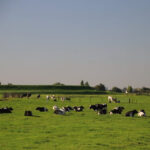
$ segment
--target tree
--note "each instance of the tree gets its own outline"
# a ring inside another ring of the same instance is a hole
[[[121,92],[123,91],[121,89],[117,87],[113,87],[112,90],[114,92],[122,93]]]
[[[56,86],[64,86],[64,84],[59,82],[57,82],[52,85]]]
[[[84,86],[88,86],[89,88],[89,84],[87,80],[84,85]]]
[[[128,86],[127,91],[128,93],[132,93],[133,91],[133,90],[132,86]]]
[[[104,84],[100,83],[100,84],[95,86],[95,89],[99,91],[105,91],[106,89]]]
[[[81,86],[84,86],[84,82],[83,79],[80,83]]]

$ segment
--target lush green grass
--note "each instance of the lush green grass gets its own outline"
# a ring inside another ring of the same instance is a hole
[[[150,148],[150,96],[118,95],[115,96],[122,102],[119,104],[108,104],[108,111],[109,111],[116,106],[124,106],[125,108],[122,115],[102,115],[98,116],[94,111],[89,109],[89,104],[103,103],[107,103],[107,95],[95,96],[72,96],[72,99],[69,103],[68,101],[62,102],[58,101],[58,102],[49,101],[47,102],[44,94],[41,99],[36,99],[36,95],[33,95],[30,99],[22,98],[24,99],[14,98],[4,101],[0,101],[0,107],[10,106],[14,108],[13,113],[11,114],[0,114],[0,150],[26,150],[30,149],[43,150],[106,150],[149,150]],[[73,111],[68,113],[64,116],[58,115],[53,114],[52,107],[54,104],[60,107],[69,105],[72,106],[76,105],[78,106],[83,105],[86,109],[82,112],[75,112]],[[133,109],[145,109],[148,117],[140,118],[139,117],[129,118],[124,116],[125,112]],[[41,112],[34,110],[38,106],[43,106],[48,108],[50,110],[47,112]],[[34,117],[24,117],[24,110],[32,110]],[[128,104],[128,98],[130,97],[132,103]]]

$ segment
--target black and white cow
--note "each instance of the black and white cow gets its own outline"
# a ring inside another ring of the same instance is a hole
[[[5,108],[0,108],[0,114],[3,113],[12,113],[13,108],[11,107],[3,107]]]
[[[125,116],[130,117],[135,117],[133,116],[139,112],[136,110],[131,110],[133,111],[128,111],[125,115]]]
[[[121,114],[124,109],[124,107],[120,106],[118,107],[116,107],[110,111],[110,114]]]
[[[146,116],[146,114],[144,110],[140,110],[138,113],[138,116],[141,117]]]
[[[114,102],[115,103],[119,103],[121,102],[116,100],[118,99],[111,96],[108,96],[108,102],[110,103]]]
[[[76,112],[80,112],[84,110],[84,107],[82,106],[74,106],[73,108]]]
[[[96,104],[94,105],[90,105],[90,107],[88,108],[95,110],[93,111],[98,111],[104,109],[108,108],[107,107],[107,104]]]
[[[65,115],[65,112],[67,112],[63,109],[61,109],[57,106],[53,106],[54,113],[56,114]]]

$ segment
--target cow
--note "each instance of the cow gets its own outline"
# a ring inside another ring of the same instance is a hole
[[[55,96],[56,95],[53,95],[49,97],[54,101],[58,101],[57,100]]]
[[[129,111],[124,115],[127,117],[135,117],[133,116],[139,112],[136,110],[131,110],[133,111]]]
[[[117,98],[113,98],[112,96],[108,96],[108,102],[111,103],[111,102],[120,103],[120,101],[117,101]]]
[[[53,110],[58,110],[59,109],[58,106],[53,106]]]
[[[33,116],[32,113],[32,111],[25,111],[24,116]]]
[[[69,111],[73,110],[73,108],[69,106],[65,107],[62,107],[62,108],[65,112],[69,112]]]
[[[80,112],[83,111],[84,107],[82,106],[77,106],[79,107],[75,106],[73,108],[76,112]]]
[[[27,93],[23,93],[21,96],[21,98],[27,97]]]
[[[11,107],[3,107],[5,108],[0,108],[0,113],[12,113],[13,108]]]
[[[110,114],[121,114],[124,109],[124,107],[120,106],[119,107],[115,107],[114,109],[110,111]]]
[[[144,110],[140,110],[138,113],[138,115],[139,117],[146,116],[146,114]]]
[[[107,104],[96,104],[94,105],[90,105],[90,107],[88,108],[95,110],[93,111],[103,110],[101,109],[106,109],[107,108]]]
[[[106,109],[102,109],[98,111],[98,115],[105,114],[107,114],[107,109],[105,108]]]
[[[38,94],[37,97],[38,100],[40,98],[40,94]]]
[[[48,109],[44,107],[38,107],[35,109],[41,111],[39,112],[44,112],[48,111]]]
[[[50,96],[48,95],[46,95],[46,99],[49,100]]]
[[[58,108],[58,106],[53,106],[54,113],[56,114],[65,115],[65,110],[63,109]]]
[[[69,100],[70,101],[71,100],[70,97],[61,97],[61,99],[60,97],[61,101]]]
[[[56,109],[58,110],[54,110],[55,115],[56,114],[65,115],[65,111],[61,109]]]

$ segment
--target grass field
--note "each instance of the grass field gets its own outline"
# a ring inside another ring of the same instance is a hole
[[[44,94],[40,99],[36,99],[36,95],[34,95],[29,99],[11,98],[8,100],[0,101],[0,107],[11,106],[15,110],[10,114],[0,114],[0,150],[29,150],[33,149],[40,150],[121,150],[150,150],[150,96],[120,95],[114,95],[122,102],[119,104],[108,104],[108,111],[109,111],[116,106],[124,106],[125,109],[121,115],[97,115],[94,111],[89,109],[89,104],[103,103],[107,103],[107,95],[93,96],[74,95],[69,103],[68,101],[62,102],[61,101],[55,102],[51,101],[47,101]],[[83,105],[86,109],[82,112],[76,112],[72,111],[63,116],[53,114],[52,107],[54,104],[60,107],[69,105],[72,106],[78,105],[77,106]],[[146,111],[147,117],[141,118],[137,117],[131,118],[125,117],[124,113],[132,109],[136,109],[138,110],[143,109]],[[47,112],[39,112],[34,109],[39,106],[44,106],[50,110]],[[28,117],[24,116],[24,110],[31,110],[34,116],[32,117]],[[129,105],[128,101],[129,97],[131,99],[131,103]]]

